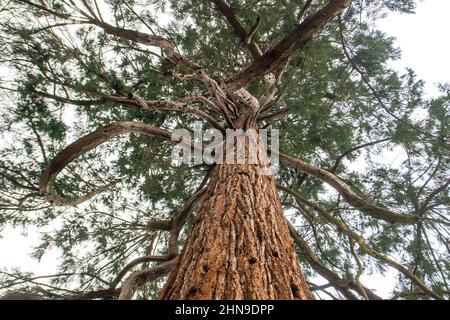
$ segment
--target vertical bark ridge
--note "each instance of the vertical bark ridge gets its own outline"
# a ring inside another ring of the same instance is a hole
[[[229,165],[223,164],[215,167],[177,265],[170,275],[159,296],[159,299],[313,299],[301,271],[273,178],[266,175],[260,175],[260,165],[242,164]]]

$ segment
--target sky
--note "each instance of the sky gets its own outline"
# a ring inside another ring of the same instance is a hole
[[[450,44],[448,32],[450,32],[450,20],[448,16],[450,9],[450,1],[446,0],[426,0],[419,3],[416,10],[416,14],[412,15],[408,15],[396,13],[391,13],[385,18],[378,21],[377,25],[379,29],[396,38],[395,45],[401,49],[402,57],[400,61],[394,61],[393,66],[398,70],[403,70],[407,67],[412,69],[417,73],[418,77],[426,81],[425,93],[430,96],[436,95],[438,92],[435,85],[440,82],[450,82]]]
[[[448,16],[450,9],[450,0],[424,0],[419,3],[415,15],[408,15],[396,13],[389,13],[387,17],[377,21],[377,27],[389,35],[395,37],[395,45],[401,49],[403,58],[392,63],[393,68],[401,71],[408,67],[414,70],[418,76],[426,82],[425,91],[428,96],[433,96],[437,94],[436,84],[440,82],[450,82],[450,41],[445,40],[446,33],[450,31],[450,20]],[[38,235],[35,229],[29,229],[26,234],[21,230],[15,230],[8,227],[2,233],[3,238],[0,239],[0,267],[18,267],[23,271],[31,271],[38,275],[46,275],[55,273],[58,259],[58,251],[49,251],[39,262],[30,257],[31,247],[38,245]],[[383,276],[379,275],[363,276],[360,280],[369,288],[376,289],[376,293],[383,297],[387,298],[392,295],[393,288],[395,281],[396,273],[392,270]]]

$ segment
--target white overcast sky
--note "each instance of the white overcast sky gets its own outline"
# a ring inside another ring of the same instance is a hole
[[[450,30],[450,20],[448,16],[450,12],[450,0],[424,0],[419,3],[415,15],[407,15],[395,13],[391,13],[385,18],[378,21],[377,25],[379,29],[396,38],[395,44],[402,50],[402,57],[400,61],[396,61],[393,65],[397,70],[401,71],[408,67],[414,70],[420,78],[426,81],[426,94],[432,96],[437,94],[436,83],[450,82],[450,43],[448,34]],[[39,263],[29,256],[32,247],[38,244],[38,237],[35,230],[29,228],[27,236],[20,230],[14,230],[7,227],[2,234],[3,238],[0,241],[0,267],[18,267],[23,271],[31,271],[38,275],[51,274],[56,271],[58,256],[57,251],[47,253]],[[376,293],[387,298],[392,294],[396,272],[390,272],[383,277],[379,276],[365,276],[361,280],[367,287],[376,289]]]
[[[396,46],[400,48],[402,52],[402,56],[401,60],[394,63],[396,69],[400,70],[406,67],[413,69],[418,75],[422,79],[426,81],[426,93],[431,96],[438,93],[435,85],[439,82],[450,82],[450,20],[449,16],[450,10],[450,0],[424,0],[419,3],[415,15],[407,15],[396,13],[391,13],[385,18],[380,20],[377,24],[379,29],[396,38]]]

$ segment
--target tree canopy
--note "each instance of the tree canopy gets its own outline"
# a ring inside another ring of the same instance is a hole
[[[376,29],[375,20],[390,10],[411,14],[416,7],[413,0],[305,0],[301,1],[261,0],[151,0],[133,1],[111,0],[4,0],[0,1],[0,57],[1,65],[0,228],[40,228],[40,243],[34,244],[33,256],[39,259],[51,248],[59,249],[60,261],[57,275],[28,274],[0,260],[0,291],[25,292],[41,298],[116,298],[131,272],[147,272],[138,284],[135,298],[153,298],[164,282],[164,270],[184,242],[195,212],[195,203],[210,174],[210,165],[175,165],[171,160],[170,132],[177,128],[192,129],[201,120],[203,128],[227,128],[235,115],[221,104],[232,96],[236,105],[253,105],[244,99],[257,97],[259,111],[256,115],[260,127],[280,129],[280,169],[275,177],[302,268],[316,297],[339,299],[379,299],[377,292],[360,281],[361,276],[396,270],[399,275],[391,298],[424,299],[448,297],[449,253],[448,245],[450,84],[440,84],[440,95],[427,99],[423,81],[410,69],[398,73],[388,63],[401,57],[392,37]]]

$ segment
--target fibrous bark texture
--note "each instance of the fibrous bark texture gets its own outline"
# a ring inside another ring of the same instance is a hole
[[[165,286],[159,295],[159,299],[312,299],[311,295],[298,263],[296,255],[273,178],[267,175],[260,175],[260,165],[242,164],[222,164],[215,166],[208,186],[200,205],[177,265],[171,273]]]

